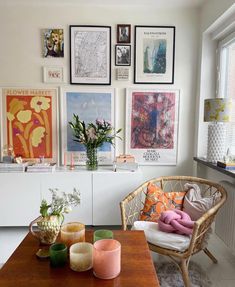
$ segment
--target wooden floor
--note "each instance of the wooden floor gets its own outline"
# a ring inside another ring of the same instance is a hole
[[[235,287],[235,254],[229,249],[226,246],[216,235],[212,235],[210,241],[209,248],[213,253],[219,261],[217,264],[212,263],[206,255],[202,252],[194,256],[192,260],[201,265],[204,271],[206,271],[210,279],[213,283],[214,287]],[[5,262],[27,233],[29,228],[6,228],[0,227],[0,266]],[[159,260],[165,260],[161,257],[154,254],[152,256],[154,261]],[[104,228],[115,229],[117,228],[107,226]]]

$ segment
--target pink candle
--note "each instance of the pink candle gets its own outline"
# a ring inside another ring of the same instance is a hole
[[[95,276],[102,279],[110,279],[114,278],[118,276],[121,270],[121,245],[117,240],[111,239],[101,239],[103,240],[99,240],[94,243],[93,260],[93,271]]]
[[[64,153],[64,164],[65,168],[67,164],[67,155],[65,151]]]

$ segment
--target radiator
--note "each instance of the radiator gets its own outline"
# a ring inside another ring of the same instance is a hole
[[[228,197],[225,203],[221,208],[218,213],[216,217],[215,228],[215,232],[217,236],[221,238],[228,247],[235,251],[235,185],[231,184],[230,182],[224,181],[220,181],[219,183],[226,189]]]

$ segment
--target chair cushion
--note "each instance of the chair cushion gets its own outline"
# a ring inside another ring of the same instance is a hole
[[[140,220],[157,222],[161,214],[161,212],[171,209],[181,209],[183,204],[184,197],[186,193],[185,191],[179,192],[164,192],[161,188],[157,186],[152,183],[148,183],[147,190],[144,207],[140,215]]]
[[[195,221],[198,219],[211,208],[216,204],[217,199],[215,196],[207,197],[202,197],[201,192],[199,186],[195,184],[191,184],[187,183],[184,187],[188,191],[184,199],[183,206],[183,211],[187,213],[191,218],[191,219]]]
[[[150,243],[161,247],[179,251],[183,252],[187,249],[190,243],[191,236],[182,235],[171,233],[167,233],[159,230],[158,225],[159,224],[154,222],[140,221],[135,221],[132,227],[132,230],[143,230],[145,234],[146,238],[146,240]]]

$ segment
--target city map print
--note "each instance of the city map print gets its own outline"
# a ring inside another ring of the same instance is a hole
[[[107,59],[107,31],[76,31],[74,34],[74,49],[75,69],[74,73],[76,77],[85,78],[107,78],[107,64],[108,66]]]

